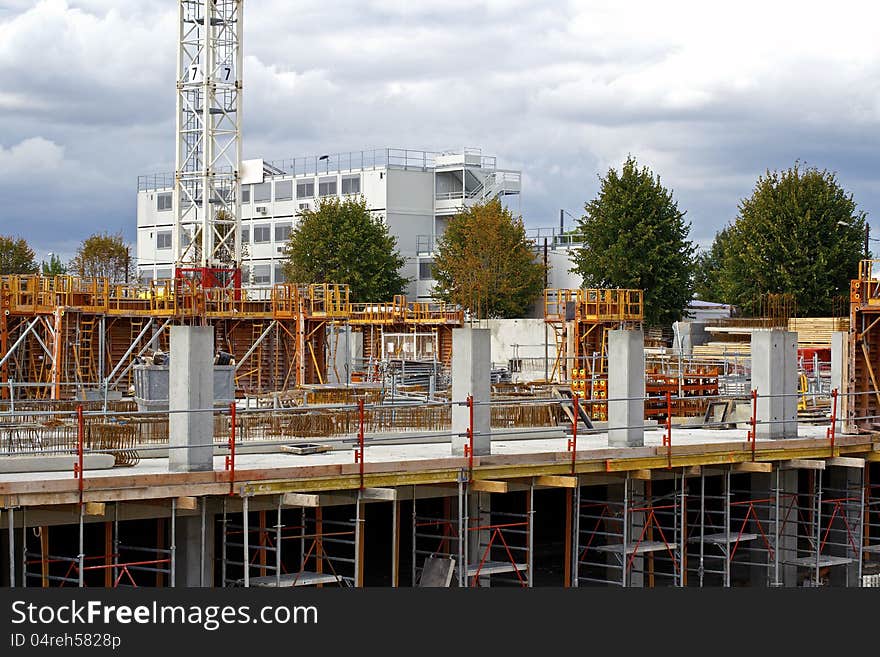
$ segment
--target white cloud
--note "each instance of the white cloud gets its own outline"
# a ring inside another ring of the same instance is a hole
[[[0,175],[7,181],[35,179],[35,174],[52,174],[61,167],[64,157],[64,149],[57,144],[41,137],[31,137],[7,148],[0,145]]]
[[[564,0],[450,0],[442,4],[396,0],[336,0],[328,4],[295,0],[249,0],[245,16],[245,155],[271,159],[384,146],[436,149],[474,145],[499,156],[499,165],[524,169],[522,209],[528,225],[556,225],[561,206],[577,214],[597,188],[597,176],[631,153],[659,173],[694,223],[693,235],[703,241],[734,216],[737,204],[763,169],[789,166],[796,158],[837,171],[867,211],[880,211],[880,190],[873,182],[880,123],[880,44],[875,37],[880,5],[846,0],[835,3],[744,0],[734,5],[681,0],[666,3]],[[42,203],[55,193],[58,211],[73,216],[77,229],[134,227],[134,176],[173,167],[176,5],[165,0],[16,0],[0,8],[0,118],[5,124],[0,164],[36,134],[57,149],[59,176],[41,181]],[[38,201],[15,187],[5,186],[4,217],[32,219]],[[34,220],[35,239],[51,239],[61,220]]]

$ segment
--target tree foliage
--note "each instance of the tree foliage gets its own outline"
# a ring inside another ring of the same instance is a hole
[[[800,316],[830,315],[834,310],[834,298],[848,293],[850,280],[857,276],[859,261],[862,257],[866,215],[858,210],[852,196],[841,187],[834,173],[797,163],[783,172],[768,171],[757,180],[752,195],[740,202],[738,216],[731,226],[716,237],[713,249],[719,256],[721,266],[707,272],[707,286],[717,291],[719,300],[738,305],[746,312],[752,312],[761,295],[767,293],[784,293],[793,295]]]
[[[51,277],[63,275],[67,273],[67,267],[57,254],[51,253],[48,261],[45,260],[41,262],[40,270],[42,275]]]
[[[694,274],[694,292],[696,296],[705,301],[720,302],[726,297],[720,283],[720,272],[723,266],[730,235],[731,227],[728,226],[716,233],[713,243],[709,249],[701,252],[696,256]]]
[[[70,263],[70,270],[81,277],[94,278],[107,278],[110,282],[115,284],[127,282],[135,278],[135,268],[131,256],[130,249],[121,234],[97,233],[83,240]]]
[[[477,317],[522,317],[540,293],[544,282],[544,266],[536,261],[532,243],[527,239],[521,218],[515,217],[497,198],[463,209],[451,219],[445,233],[438,241],[433,271],[436,282],[434,297],[461,305]]]
[[[35,273],[38,269],[34,252],[25,239],[9,236],[0,235],[0,275],[27,274]]]
[[[612,168],[601,180],[599,194],[585,205],[585,216],[579,220],[578,231],[584,246],[572,255],[575,265],[572,271],[582,275],[586,287],[602,287],[644,289],[645,322],[649,325],[666,325],[680,318],[692,297],[693,287],[692,273],[695,247],[688,238],[690,228],[672,195],[650,169],[639,166],[634,157],[628,156],[620,172]]]
[[[389,234],[387,227],[381,220],[372,216],[363,198],[342,200],[332,198],[323,200],[315,210],[304,210],[297,226],[292,230],[286,249],[287,261],[282,265],[286,280],[297,283],[343,283],[349,285],[351,300],[355,302],[390,301],[395,295],[404,293],[408,280],[398,273],[405,261],[396,248],[396,238]]]

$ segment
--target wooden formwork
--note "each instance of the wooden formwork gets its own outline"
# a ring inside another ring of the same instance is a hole
[[[0,396],[8,398],[10,381],[17,384],[16,397],[66,399],[84,390],[106,388],[127,392],[132,383],[131,365],[138,357],[156,350],[168,351],[169,326],[180,324],[210,325],[215,328],[215,351],[228,352],[236,361],[236,388],[240,394],[258,394],[290,389],[301,385],[327,382],[327,334],[337,325],[350,325],[379,339],[369,347],[378,349],[383,331],[436,331],[442,359],[451,355],[451,328],[462,324],[462,311],[439,304],[408,303],[401,296],[388,304],[351,304],[346,285],[325,284],[307,285],[280,284],[264,290],[204,289],[192,280],[179,279],[144,285],[112,285],[104,279],[81,279],[76,277],[6,276],[0,282]]]
[[[851,282],[850,299],[850,325],[846,379],[848,383],[848,394],[844,396],[843,407],[849,428],[875,430],[880,426],[880,339],[880,267],[880,260],[865,260],[860,263],[859,278]]]

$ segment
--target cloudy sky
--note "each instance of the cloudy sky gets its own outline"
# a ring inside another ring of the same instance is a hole
[[[529,227],[555,225],[560,207],[577,216],[597,189],[597,175],[621,163],[629,152],[661,175],[692,223],[692,237],[704,246],[735,214],[738,200],[750,193],[756,177],[767,168],[789,167],[796,159],[835,171],[880,232],[880,39],[880,4],[872,2],[751,1],[725,2],[655,1],[413,0],[247,0],[245,15],[244,156],[273,159],[386,146],[433,150],[472,146],[499,157],[499,165],[524,171],[520,209]],[[173,169],[177,2],[170,0],[0,0],[0,232],[27,236],[41,256],[50,250],[70,255],[80,239],[97,230],[121,231],[134,238],[136,176]]]

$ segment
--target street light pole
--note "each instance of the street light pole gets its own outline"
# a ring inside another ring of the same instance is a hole
[[[867,220],[865,222],[864,251],[864,259],[869,259],[870,226]]]

